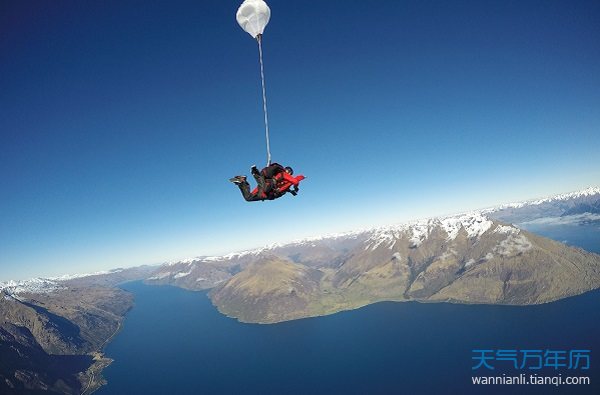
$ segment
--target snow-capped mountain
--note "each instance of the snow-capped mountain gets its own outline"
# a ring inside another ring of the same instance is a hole
[[[490,267],[494,265],[506,266],[509,260],[528,260],[522,264],[528,266],[539,259],[540,238],[521,229],[518,224],[557,216],[571,220],[600,218],[600,188],[588,188],[581,191],[531,201],[508,204],[493,208],[443,217],[429,218],[396,225],[306,238],[288,243],[273,244],[252,250],[236,252],[221,256],[204,256],[168,263],[156,269],[118,269],[101,272],[0,283],[0,290],[7,296],[54,292],[72,284],[81,285],[111,285],[134,278],[145,278],[150,284],[170,284],[193,290],[225,287],[230,280],[261,262],[278,260],[288,262],[310,271],[310,276],[326,279],[333,288],[355,287],[359,285],[369,288],[374,277],[379,280],[393,277],[397,288],[401,277],[402,298],[441,298],[454,282],[473,274],[481,267],[486,267],[486,275],[490,275]],[[578,284],[571,284],[571,289],[588,289],[592,283],[573,273]],[[550,300],[562,292],[548,286],[554,296],[541,294],[527,300],[537,301]],[[497,300],[511,301],[508,297],[495,295]],[[566,246],[558,245],[548,249],[559,251]],[[479,296],[471,301],[492,301]],[[573,255],[573,251],[563,252],[560,256]],[[556,262],[558,258],[545,257]],[[387,288],[379,283],[378,288]]]
[[[600,195],[600,187],[589,187],[579,191],[545,197],[545,198],[531,200],[506,204],[494,208],[483,210],[492,212],[508,208],[521,208],[527,206],[532,206],[550,203],[586,200],[588,199],[597,200]]]
[[[492,220],[480,213],[473,213],[418,221],[413,223],[379,229],[369,232],[349,250],[331,250],[329,255],[317,256],[325,259],[311,259],[309,264],[304,263],[304,257],[310,255],[310,250],[283,256],[280,249],[259,257],[226,280],[218,283],[210,293],[214,303],[225,314],[250,322],[273,322],[336,312],[383,300],[453,301],[462,303],[521,304],[543,303],[582,293],[600,286],[600,256],[534,235],[515,226]]]
[[[600,213],[600,188],[596,187],[590,187],[583,190],[529,201],[506,204],[498,207],[482,210],[482,213],[492,218],[502,221],[515,224],[523,224],[527,222],[543,219],[552,219],[563,218],[564,221],[576,221],[577,218],[564,218],[572,216],[580,216],[580,220],[600,221],[598,217]]]
[[[408,238],[414,247],[418,247],[431,233],[432,229],[439,227],[448,234],[449,240],[454,239],[462,228],[469,237],[480,236],[488,230],[495,219],[508,224],[518,224],[537,219],[568,215],[577,216],[570,219],[600,219],[600,187],[591,187],[580,191],[527,201],[507,204],[496,207],[445,217],[425,219],[391,226],[327,235],[321,235],[294,241],[286,244],[274,244],[253,250],[231,253],[226,255],[198,257],[170,263],[164,266],[148,279],[151,283],[170,283],[192,289],[210,288],[226,280],[252,262],[266,255],[275,255],[314,267],[323,265],[336,266],[345,258],[344,253],[348,253],[358,246],[361,242],[368,241],[368,248],[373,249],[382,243],[395,239],[399,233],[410,234]]]
[[[143,279],[152,284],[170,284],[194,290],[212,288],[209,294],[216,307],[225,314],[249,322],[274,322],[333,313],[384,300],[504,304],[522,305],[548,302],[600,287],[600,256],[527,232],[518,224],[555,217],[571,221],[600,220],[600,188],[589,188],[583,191],[450,216],[431,218],[390,226],[308,238],[220,256],[203,256],[168,263],[157,268],[143,267],[29,280],[0,282],[0,345],[0,360],[6,362],[0,376],[12,380],[6,385],[21,386],[34,384],[47,389],[57,380],[48,374],[65,365],[62,355],[84,355],[92,351],[98,352],[120,327],[125,313],[133,304],[132,295],[113,286],[126,281]],[[79,376],[88,384],[90,379],[85,373],[86,364],[77,377],[70,372],[62,374],[61,388],[80,388]],[[24,360],[31,375],[24,376],[17,372]],[[108,364],[104,359],[93,363]]]
[[[326,236],[319,236],[217,257],[202,257],[164,265],[148,279],[148,283],[177,285],[188,289],[214,288],[211,292],[214,303],[225,313],[247,321],[270,322],[336,311],[379,300],[450,300],[469,303],[499,303],[518,304],[541,303],[584,292],[600,285],[600,257],[529,233],[518,226],[519,220],[594,210],[600,201],[600,188],[589,188],[578,192],[450,216],[424,219],[401,224]]]
[[[111,271],[105,271],[87,274],[62,275],[62,276],[46,278],[34,278],[26,280],[11,280],[4,282],[0,282],[0,291],[10,295],[16,295],[26,293],[36,294],[53,292],[61,289],[65,289],[63,282],[85,277],[111,273]]]
[[[49,279],[35,278],[28,280],[0,282],[0,292],[10,295],[18,295],[24,293],[34,293],[32,294],[52,292],[61,289],[65,288],[57,281]]]
[[[65,289],[71,286],[82,286],[99,285],[110,286],[127,281],[145,279],[156,267],[142,266],[141,267],[122,269],[121,268],[82,274],[72,274],[46,278],[34,278],[26,280],[11,281],[0,282],[0,292],[17,297],[22,294],[45,294],[54,292]]]
[[[590,187],[579,191],[522,202],[506,204],[496,207],[444,217],[423,219],[402,224],[327,235],[320,235],[290,242],[269,245],[256,249],[232,253],[221,256],[206,256],[171,262],[165,265],[149,278],[149,282],[166,283],[173,283],[192,289],[209,288],[227,279],[249,263],[267,255],[275,255],[311,266],[336,266],[343,257],[363,242],[368,241],[367,248],[373,249],[380,244],[396,238],[400,233],[407,234],[414,247],[418,247],[431,233],[434,228],[439,227],[447,233],[449,241],[454,239],[462,228],[469,237],[480,236],[490,228],[495,220],[509,224],[519,224],[536,219],[563,216],[576,216],[570,219],[600,220],[600,187]]]
[[[50,277],[49,280],[58,281],[67,281],[86,277],[106,275],[110,274],[119,273],[125,269],[118,268],[118,269],[107,270],[90,273],[68,274],[55,277]]]

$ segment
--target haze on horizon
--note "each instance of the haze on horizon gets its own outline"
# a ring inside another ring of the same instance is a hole
[[[271,0],[272,18],[264,33],[264,50],[273,158],[307,176],[297,197],[287,196],[272,202],[246,203],[228,179],[266,161],[256,43],[234,22],[238,2],[175,1],[141,5],[130,1],[108,4],[10,2],[0,5],[0,168],[3,186],[0,198],[0,280],[79,273],[162,262],[190,256],[213,255],[316,235],[455,213],[578,190],[600,184],[600,111],[600,5],[597,1],[497,2],[458,1],[447,4],[431,1],[381,1],[374,4],[329,1],[318,5]]]

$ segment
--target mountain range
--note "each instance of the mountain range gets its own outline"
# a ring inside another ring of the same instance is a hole
[[[586,214],[592,217],[597,214],[600,203],[600,188],[589,188],[583,191],[440,218],[432,218],[399,225],[313,238],[217,257],[202,257],[166,264],[146,280],[149,284],[169,284],[193,290],[211,289],[209,294],[216,307],[223,313],[245,322],[269,323],[333,313],[380,301],[408,301],[507,304],[522,305],[550,302],[600,287],[600,256],[527,232],[517,224],[548,218]]]
[[[222,313],[244,322],[271,323],[335,313],[382,301],[411,301],[526,305],[550,302],[600,287],[600,256],[527,231],[527,225],[541,223],[600,224],[600,188],[590,188],[577,192],[454,215],[424,219],[402,224],[316,237],[218,256],[205,256],[167,263],[154,268],[148,266],[81,275],[23,281],[0,282],[0,394],[34,394],[50,392],[66,394],[90,394],[105,382],[100,372],[112,362],[101,351],[119,330],[127,312],[133,305],[133,296],[117,287],[123,282],[141,280],[153,285],[170,285],[192,290],[206,290],[213,303]]]
[[[100,372],[113,361],[103,355],[102,349],[120,328],[126,313],[133,305],[133,295],[114,286],[122,282],[146,278],[154,268],[143,267],[128,269],[120,269],[109,272],[52,279],[36,279],[25,281],[0,283],[0,393],[8,395],[15,394],[38,394],[51,392],[65,394],[89,394],[100,387],[104,382]]]
[[[482,211],[491,217],[504,222],[520,225],[538,221],[550,221],[562,218],[563,222],[570,217],[578,217],[578,219],[588,219],[596,223],[600,223],[600,188],[591,187],[580,191],[530,201],[507,204],[494,208],[488,209]]]

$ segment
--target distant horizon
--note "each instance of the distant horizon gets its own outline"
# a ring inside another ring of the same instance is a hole
[[[0,279],[0,285],[13,281],[20,282],[38,279],[60,281],[62,277],[69,277],[76,276],[83,277],[106,274],[119,270],[123,270],[147,266],[152,267],[154,266],[159,267],[163,265],[208,258],[218,258],[238,254],[248,253],[275,246],[283,246],[287,245],[319,238],[325,239],[355,233],[369,232],[381,228],[392,227],[401,225],[405,225],[420,221],[458,216],[465,214],[483,212],[500,208],[504,206],[509,206],[515,204],[523,204],[532,203],[537,201],[590,191],[600,193],[600,186],[594,186],[590,185],[583,188],[565,192],[560,192],[549,195],[532,197],[522,200],[503,203],[494,206],[484,207],[463,211],[450,213],[434,214],[429,216],[411,219],[403,221],[369,226],[363,228],[349,229],[317,235],[316,234],[284,241],[279,241],[265,244],[252,248],[229,251],[221,254],[199,254],[182,258],[175,258],[160,262],[137,264],[129,266],[120,266],[87,273],[65,273],[56,275],[44,276],[36,276],[24,278],[20,278]]]

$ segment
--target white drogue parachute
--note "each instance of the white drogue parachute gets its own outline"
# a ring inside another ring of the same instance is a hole
[[[245,0],[240,6],[236,14],[236,18],[239,25],[254,38],[258,38],[258,36],[262,35],[264,30],[270,19],[270,9],[266,3],[262,0]]]
[[[263,109],[264,117],[267,155],[267,166],[271,165],[271,160],[267,106],[264,71],[262,47],[262,35],[266,26],[270,19],[270,9],[266,3],[262,0],[245,0],[240,6],[236,14],[236,20],[243,30],[249,34],[258,41],[260,69],[262,88]]]

